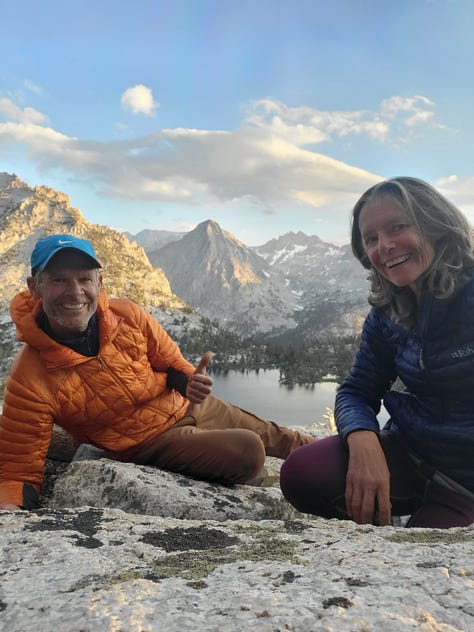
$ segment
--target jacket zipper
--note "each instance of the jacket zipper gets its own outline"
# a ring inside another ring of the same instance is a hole
[[[426,366],[424,361],[425,355],[425,346],[426,332],[429,326],[433,302],[434,298],[425,289],[422,293],[420,298],[419,309],[420,318],[417,325],[416,331],[420,346],[419,355],[419,365],[422,370],[426,371]]]
[[[128,388],[124,384],[123,382],[116,377],[116,375],[110,368],[102,359],[100,356],[96,356],[97,360],[102,371],[105,371],[113,380],[115,384],[119,385],[121,389],[129,398],[133,403],[136,399]]]
[[[422,370],[425,370],[425,368],[423,356],[423,348],[420,342],[419,360],[419,365]]]

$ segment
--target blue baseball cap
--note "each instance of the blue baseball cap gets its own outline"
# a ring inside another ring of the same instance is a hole
[[[37,270],[43,270],[55,254],[65,249],[73,249],[89,257],[91,261],[92,267],[102,268],[100,264],[97,260],[93,245],[87,240],[83,239],[67,234],[56,234],[40,239],[36,244],[31,256],[31,265],[32,275]]]

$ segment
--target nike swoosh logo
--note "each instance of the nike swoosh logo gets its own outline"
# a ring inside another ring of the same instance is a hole
[[[62,245],[72,243],[70,240],[58,240],[58,244]]]

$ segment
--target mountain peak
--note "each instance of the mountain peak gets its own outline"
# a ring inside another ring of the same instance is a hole
[[[215,234],[222,235],[223,231],[219,224],[214,220],[208,219],[198,224],[192,232],[201,233],[209,236],[210,237]]]
[[[14,174],[10,174],[6,172],[0,172],[0,190],[8,187],[21,186],[27,186],[21,182],[19,178]]]
[[[249,249],[246,245],[235,237],[234,235],[226,231],[214,220],[208,219],[197,225],[195,229],[187,234],[199,234],[207,236],[210,240],[217,239],[221,239],[231,243],[236,247],[243,249]]]
[[[191,305],[199,306],[200,313],[213,320],[218,314],[231,328],[247,333],[262,330],[292,322],[292,307],[288,290],[284,283],[279,283],[271,273],[266,262],[251,249],[240,242],[231,234],[224,231],[215,220],[207,220],[182,237],[179,243],[169,244],[149,253],[151,263],[162,268],[169,279],[173,290]]]
[[[196,228],[203,227],[207,230],[215,230],[222,231],[221,227],[220,226],[215,220],[209,219],[200,223]]]

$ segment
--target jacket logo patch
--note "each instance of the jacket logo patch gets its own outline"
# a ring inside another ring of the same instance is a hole
[[[470,356],[474,354],[474,349],[470,347],[468,347],[464,349],[459,349],[451,353],[451,357],[454,358],[465,358]]]

